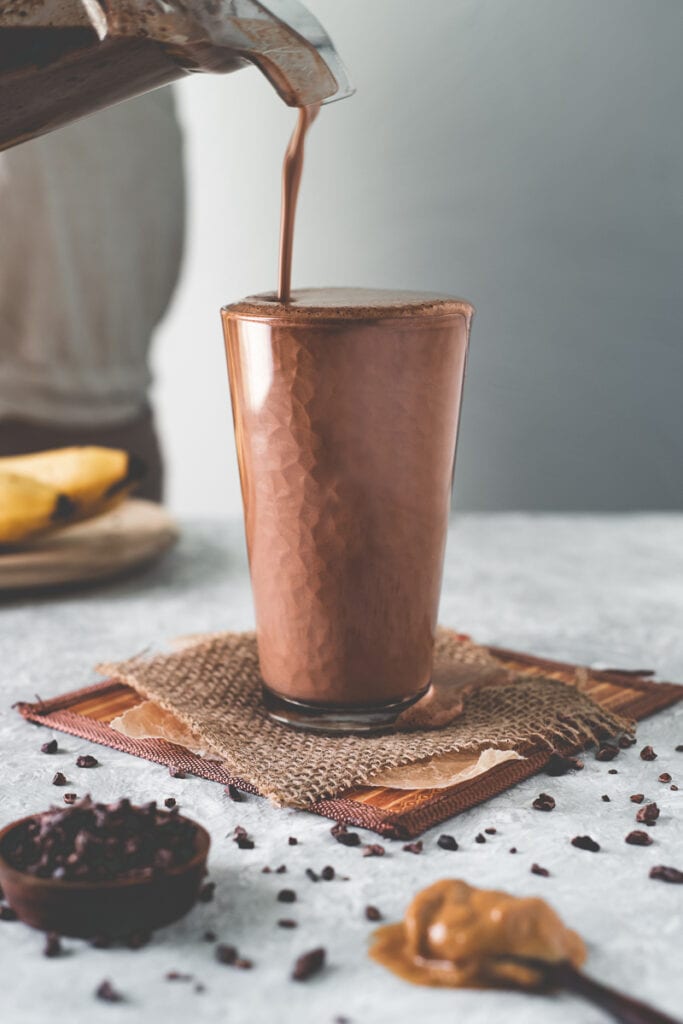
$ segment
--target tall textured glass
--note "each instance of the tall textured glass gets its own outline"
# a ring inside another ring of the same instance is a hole
[[[429,688],[459,416],[472,307],[461,300],[422,293],[340,289],[294,291],[290,304],[281,304],[271,295],[254,296],[222,310],[265,703],[272,717],[299,727],[342,732],[362,732],[389,727],[397,715]]]

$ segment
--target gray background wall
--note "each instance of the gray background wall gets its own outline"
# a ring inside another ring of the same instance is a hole
[[[326,107],[311,136],[295,253],[295,284],[354,283],[442,290],[466,296],[477,305],[456,478],[456,504],[469,508],[576,509],[680,508],[683,503],[683,280],[683,3],[672,0],[312,0],[308,3],[331,32],[359,90],[355,98]],[[157,404],[170,457],[170,501],[179,511],[228,513],[240,509],[218,310],[222,302],[275,285],[280,163],[294,117],[255,70],[220,79],[207,77],[183,84],[180,97],[187,130],[191,225],[182,287],[156,344]]]

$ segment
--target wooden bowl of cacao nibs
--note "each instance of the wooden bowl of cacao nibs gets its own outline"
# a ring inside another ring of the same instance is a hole
[[[195,904],[205,872],[211,837],[200,825],[176,812],[158,809],[155,802],[137,807],[124,798],[113,804],[94,803],[87,797],[70,807],[53,809],[12,822],[0,832],[0,885],[10,906],[24,923],[44,931],[85,938],[122,939],[158,928],[180,918]]]

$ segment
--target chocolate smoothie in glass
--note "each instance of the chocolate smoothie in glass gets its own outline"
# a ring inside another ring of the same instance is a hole
[[[390,727],[397,716],[429,688],[462,388],[472,307],[459,299],[421,293],[332,288],[294,291],[285,304],[274,295],[254,296],[222,309],[265,702],[272,717],[292,725],[328,731],[362,732]]]

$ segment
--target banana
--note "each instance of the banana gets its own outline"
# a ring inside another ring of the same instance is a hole
[[[73,518],[86,518],[120,501],[144,476],[145,468],[141,460],[124,450],[94,446],[64,448],[18,456],[0,457],[0,472],[8,472],[22,475],[54,488],[69,498],[74,507]]]
[[[69,498],[52,485],[17,474],[0,470],[0,544],[14,544],[39,533],[63,524],[73,516],[74,506]]]

